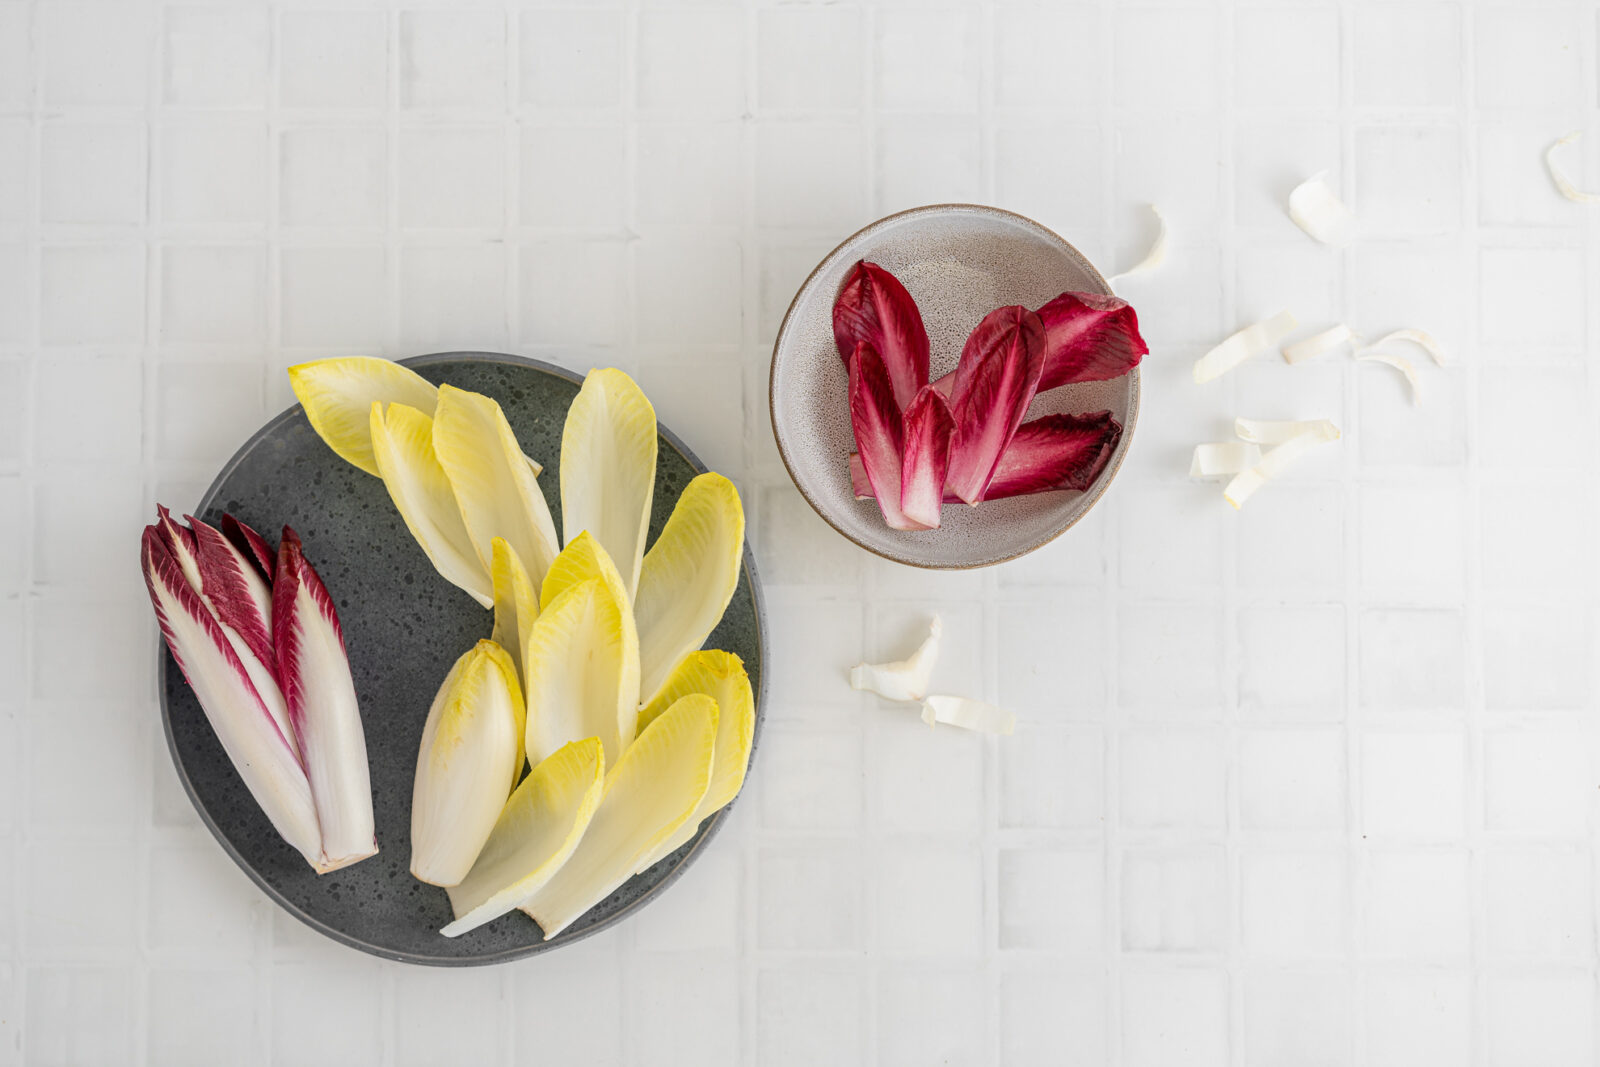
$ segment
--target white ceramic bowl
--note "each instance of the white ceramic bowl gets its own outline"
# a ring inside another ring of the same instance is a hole
[[[887,527],[874,501],[854,499],[847,456],[856,449],[847,400],[847,374],[832,333],[832,304],[847,273],[858,260],[872,261],[895,273],[917,302],[930,337],[933,380],[953,369],[969,332],[995,307],[1019,304],[1035,309],[1065,290],[1111,293],[1100,273],[1069,242],[1025,217],[984,205],[950,204],[916,208],[883,218],[848,238],[816,267],[792,301],[775,341],[769,402],[776,443],[790,475],[808,502],[829,525],[863,548],[906,565],[942,569],[982,567],[1012,559],[1050,542],[1076,523],[1101,497],[1123,462],[1136,423],[1140,392],[1139,369],[1115,380],[1065,386],[1037,396],[1027,416],[1109,409],[1124,429],[1116,451],[1097,481],[1086,492],[1054,492],[983,503],[976,508],[946,503],[939,530],[899,531]]]

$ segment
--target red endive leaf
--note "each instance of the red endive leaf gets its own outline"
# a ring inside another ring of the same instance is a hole
[[[198,595],[201,589],[201,578],[198,561],[196,536],[192,530],[175,522],[167,508],[157,503],[158,519],[153,528],[191,588]]]
[[[221,524],[221,532],[234,546],[254,560],[259,570],[269,584],[273,579],[276,559],[276,553],[258,532],[231,514],[224,514]]]
[[[1139,332],[1136,312],[1126,301],[1114,296],[1089,293],[1064,292],[1037,310],[1046,332],[1046,349],[1039,390],[1043,391],[1070,383],[1107,380],[1121,376],[1139,364],[1149,349]]]
[[[893,529],[921,529],[906,517],[900,506],[903,445],[903,425],[901,412],[895,401],[892,386],[882,360],[871,344],[861,343],[855,349],[849,361],[851,415],[858,451],[886,522]]]
[[[336,609],[318,574],[304,558],[300,538],[286,525],[280,542],[273,593],[273,625],[279,677],[305,765],[322,832],[323,855],[319,873],[337,869],[376,853],[369,769],[361,717]]]
[[[1050,415],[1021,425],[1001,459],[984,499],[989,500],[1055,490],[1087,490],[1106,467],[1120,439],[1122,428],[1107,410],[1083,415]],[[858,454],[850,457],[853,494],[859,499],[871,498],[874,492]],[[943,502],[954,503],[961,499],[947,492]]]
[[[904,454],[902,466],[901,508],[909,521],[927,528],[937,528],[940,523],[940,509],[948,467],[954,419],[947,399],[930,385],[922,388],[904,414]]]
[[[264,664],[275,664],[275,656],[271,633],[272,592],[268,585],[245,554],[217,529],[191,516],[184,516],[194,533],[202,596],[214,611],[219,621],[237,633],[251,652]]]
[[[859,261],[847,276],[833,307],[833,327],[838,350],[848,365],[859,344],[868,344],[877,351],[886,369],[897,408],[904,412],[928,380],[929,340],[915,300],[893,274],[875,264]]]
[[[988,314],[970,334],[958,363],[951,394],[955,425],[946,488],[969,505],[981,501],[1000,457],[1024,417],[1037,388],[1043,366],[1045,331],[1038,315],[1020,306],[1007,306]]]

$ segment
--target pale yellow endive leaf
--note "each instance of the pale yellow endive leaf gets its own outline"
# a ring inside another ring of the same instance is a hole
[[[652,702],[675,666],[689,653],[700,648],[719,622],[738,584],[744,534],[744,516],[736,487],[721,474],[709,473],[697,476],[685,488],[658,538],[644,559],[634,608],[640,646],[641,702]]]
[[[483,640],[456,661],[436,696],[423,729],[414,782],[411,826],[412,874],[420,880],[442,886],[455,885],[468,873],[492,830],[521,769],[524,755],[519,743],[525,710],[511,657],[495,642]]]
[[[313,428],[337,455],[370,474],[379,475],[370,434],[370,411],[373,403],[402,403],[429,416],[433,414],[438,389],[407,367],[389,360],[373,357],[344,357],[307,362],[287,369],[293,391],[301,403]]]
[[[547,607],[573,586],[592,579],[599,579],[604,583],[620,603],[630,603],[631,598],[611,557],[590,532],[584,531],[568,543],[548,569],[540,588],[539,601],[541,609]]]
[[[528,706],[527,755],[535,766],[568,742],[593,736],[601,738],[608,764],[613,765],[635,738],[637,721],[638,655],[625,604],[620,604],[604,582],[597,578],[574,585],[542,611],[529,632],[525,662]]]
[[[608,368],[591,370],[567,414],[562,441],[560,480],[564,542],[570,543],[581,533],[588,530],[611,556],[631,599],[637,590],[651,509],[657,458],[657,428],[654,410],[638,386],[623,371]]]
[[[525,692],[527,687],[526,664],[526,640],[539,613],[538,593],[520,559],[503,537],[494,537],[492,541],[492,577],[494,617],[491,639],[510,653],[517,668],[518,678]]]
[[[601,803],[581,841],[565,864],[523,903],[521,908],[538,922],[546,939],[554,937],[615,890],[638,869],[639,861],[652,853],[694,815],[711,781],[719,717],[716,702],[701,693],[683,697],[651,724],[608,773]]]
[[[456,919],[441,930],[442,935],[455,938],[516,909],[565,864],[584,835],[604,793],[605,765],[602,745],[597,737],[571,742],[534,767],[508,800],[468,875],[448,891]]]
[[[535,583],[540,582],[556,552],[553,523],[540,487],[499,405],[493,399],[447,385],[441,385],[433,430],[434,449],[450,481],[471,541],[486,571],[492,567],[492,539],[502,536],[517,554]]]
[[[433,418],[406,404],[392,403],[386,407],[376,400],[369,409],[369,437],[378,473],[412,535],[442,577],[469,593],[485,607],[493,604],[491,577],[475,550],[466,529],[453,490],[433,448]]]
[[[752,686],[741,659],[735,654],[717,649],[693,652],[680,663],[654,701],[640,713],[640,734],[646,733],[653,722],[681,698],[697,693],[711,697],[718,704],[718,726],[711,782],[694,815],[636,866],[642,871],[688,842],[704,820],[732,801],[742,789],[754,739],[755,710]]]

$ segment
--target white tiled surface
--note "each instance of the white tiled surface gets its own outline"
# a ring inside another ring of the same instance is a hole
[[[1571,158],[1600,186],[1595,0],[1488,3],[730,3],[38,2],[0,1],[0,775],[0,1064],[688,1064],[1561,1065],[1597,1063],[1595,416],[1600,415],[1600,215],[1557,198],[1540,168],[1542,146],[1574,126],[1591,134]],[[766,740],[730,830],[679,885],[625,927],[560,954],[490,971],[436,973],[383,964],[325,942],[278,913],[209,841],[175,783],[156,728],[149,614],[132,560],[152,499],[190,504],[232,447],[289,398],[282,367],[318,355],[486,347],[635,371],[672,427],[742,486],[768,586],[775,649]],[[983,574],[934,576],[878,564],[826,530],[788,485],[767,433],[764,364],[787,297],[824,250],[878,214],[940,199],[985,199],[1035,215],[1108,267],[1128,264],[1150,238],[1144,201],[1160,202],[1174,226],[1170,266],[1128,286],[1152,339],[1144,417],[1122,480],[1089,521],[1040,555]],[[1220,334],[1280,307],[1368,332],[1425,325],[1459,358],[1412,411],[1386,368],[1249,366],[1206,392],[1187,384],[1189,359]],[[933,608],[949,625],[945,684],[1015,706],[1023,725],[1008,741],[937,732],[845,689],[842,667],[899,650]],[[1181,475],[1187,448],[1239,414],[1337,417],[1347,438],[1236,515]],[[1279,206],[1294,180],[1324,167],[1361,211],[1369,237],[1341,254],[1309,243]]]

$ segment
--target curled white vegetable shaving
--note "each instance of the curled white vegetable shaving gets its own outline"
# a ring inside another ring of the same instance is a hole
[[[1248,359],[1277,344],[1298,326],[1293,313],[1282,311],[1268,319],[1251,325],[1231,335],[1195,362],[1193,369],[1193,382],[1200,384],[1214,380]]]
[[[1424,330],[1408,328],[1392,331],[1357,353],[1358,357],[1368,351],[1379,349],[1389,342],[1409,342],[1422,348],[1438,366],[1447,366],[1447,359],[1439,342]]]
[[[1328,329],[1315,334],[1300,341],[1284,345],[1281,350],[1285,361],[1291,364],[1301,363],[1326,353],[1356,338],[1355,334],[1347,324],[1340,323]]]
[[[1414,365],[1407,359],[1401,356],[1387,352],[1369,351],[1356,355],[1357,362],[1374,362],[1386,364],[1400,371],[1408,382],[1411,400],[1414,406],[1421,403],[1421,392],[1420,385]]]
[[[1156,238],[1143,258],[1133,266],[1106,279],[1108,285],[1114,286],[1119,280],[1151,271],[1162,265],[1166,260],[1168,248],[1168,228],[1164,216],[1153,203],[1149,207],[1158,224],[1158,230]]]
[[[1337,427],[1328,419],[1308,420],[1260,420],[1241,417],[1235,421],[1235,431],[1240,440],[1261,445],[1275,445],[1283,443],[1306,432],[1316,432],[1328,440],[1338,439],[1339,433]]]
[[[1555,156],[1558,149],[1577,142],[1582,136],[1581,131],[1574,130],[1553,143],[1545,152],[1545,161],[1552,180],[1563,196],[1572,201],[1580,203],[1600,203],[1600,193],[1579,190],[1556,161]]]
[[[1191,478],[1209,478],[1236,474],[1254,466],[1261,460],[1261,451],[1256,443],[1235,441],[1199,444],[1195,448],[1189,473]]]
[[[928,636],[914,653],[902,660],[883,664],[860,663],[850,671],[850,683],[853,689],[873,692],[887,699],[905,701],[921,701],[926,693],[931,674],[939,654],[943,622],[937,614],[931,618]]]
[[[1308,235],[1321,242],[1336,246],[1346,245],[1354,234],[1355,216],[1325,182],[1325,170],[1300,183],[1289,195],[1288,208],[1290,218]]]
[[[1016,719],[1013,713],[989,704],[969,698],[946,695],[934,695],[926,698],[923,703],[922,720],[930,726],[944,724],[984,733],[1011,735],[1014,731]]]
[[[1316,445],[1339,439],[1339,430],[1327,419],[1307,424],[1308,428],[1269,450],[1255,466],[1235,476],[1224,491],[1224,497],[1235,509],[1239,509],[1250,496],[1270,480],[1280,475]]]

